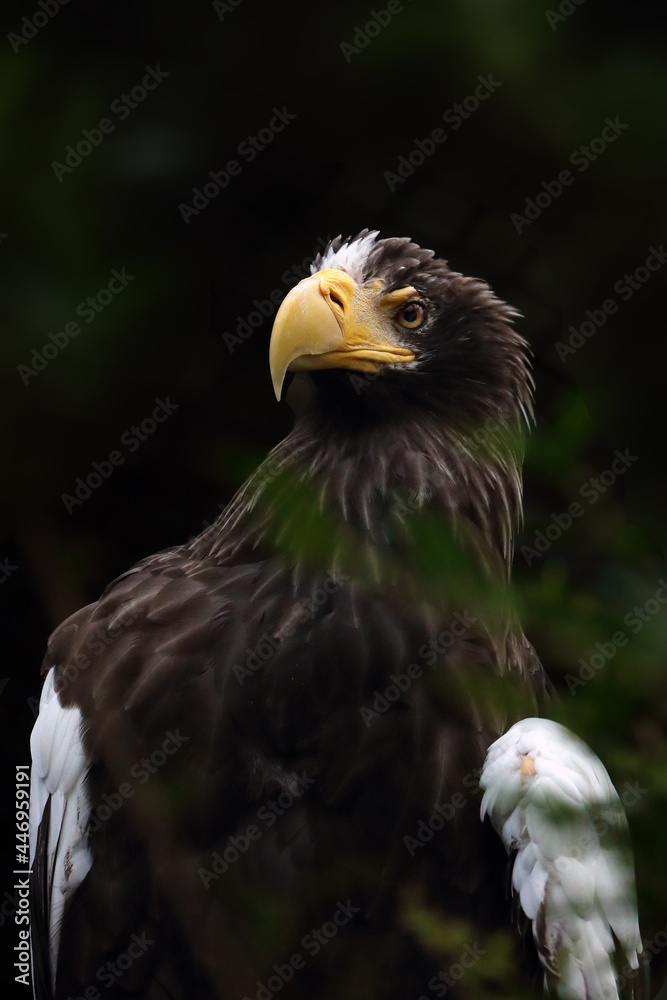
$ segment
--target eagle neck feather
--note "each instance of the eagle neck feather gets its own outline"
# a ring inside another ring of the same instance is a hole
[[[501,563],[503,577],[509,578],[514,534],[521,521],[521,448],[518,435],[512,435],[510,444],[491,433],[482,444],[474,437],[422,413],[419,419],[378,422],[351,432],[349,426],[342,430],[314,411],[301,415],[292,432],[273,450],[228,505],[215,523],[191,543],[193,553],[201,558],[212,557],[221,562],[237,557],[241,548],[258,548],[280,532],[284,512],[271,497],[281,479],[288,479],[306,490],[313,503],[333,511],[341,526],[354,525],[374,544],[381,547],[388,542],[387,517],[404,521],[427,510],[443,517],[456,532],[464,522],[480,534],[493,564]]]

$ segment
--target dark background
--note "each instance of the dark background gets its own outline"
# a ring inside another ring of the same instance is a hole
[[[524,314],[519,326],[536,354],[537,424],[526,462],[526,525],[517,549],[516,582],[525,628],[563,694],[553,713],[587,739],[606,764],[620,790],[638,780],[641,793],[628,812],[636,854],[642,933],[649,940],[667,927],[667,864],[663,830],[667,811],[666,606],[634,633],[622,619],[653,597],[665,573],[664,267],[623,303],[613,284],[642,265],[665,236],[664,125],[667,84],[663,24],[653,3],[586,0],[552,28],[542,3],[529,0],[410,0],[358,54],[341,50],[385,3],[265,4],[250,0],[220,14],[211,3],[68,2],[14,52],[8,36],[41,9],[36,3],[5,4],[0,42],[0,101],[4,195],[0,223],[3,435],[0,546],[3,641],[0,701],[4,714],[3,832],[11,832],[14,765],[26,762],[41,660],[49,632],[138,558],[197,534],[292,423],[289,407],[274,400],[266,361],[271,317],[231,351],[224,339],[273,291],[291,287],[282,274],[313,254],[317,239],[377,227],[383,235],[408,235],[447,258],[454,269],[481,276]],[[520,551],[580,497],[581,486],[611,466],[615,451],[629,449],[636,462],[540,557],[524,559]],[[26,383],[20,371],[76,314],[77,304],[108,284],[113,267],[136,276],[89,325]],[[561,362],[554,347],[611,296],[620,308],[575,354]],[[234,157],[242,172],[187,224],[178,208]],[[510,218],[567,167],[575,180],[519,234]],[[296,117],[251,163],[237,153],[238,145],[283,107]],[[440,126],[448,138],[392,192],[384,175]],[[52,166],[107,116],[116,128],[59,182]],[[601,134],[607,116],[629,125],[583,173],[568,162],[572,152]],[[491,75],[502,85],[455,131],[442,114],[474,92],[478,77]],[[566,680],[621,628],[629,639],[573,696]],[[68,514],[62,497],[118,449],[124,462]],[[109,107],[158,64],[169,76],[122,120]],[[168,396],[179,408],[132,452],[121,438]],[[665,947],[653,961],[657,994],[667,968]],[[0,893],[12,889],[10,838]],[[14,946],[17,932],[9,918],[0,929],[6,946]]]

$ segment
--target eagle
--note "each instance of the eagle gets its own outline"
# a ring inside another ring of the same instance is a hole
[[[599,1000],[643,995],[633,869],[624,810],[602,763],[575,735],[545,717],[551,685],[518,620],[511,589],[512,543],[521,521],[523,440],[532,419],[533,387],[527,345],[514,326],[518,315],[481,279],[463,275],[409,238],[386,238],[366,229],[353,237],[332,239],[275,314],[268,364],[278,400],[289,374],[295,425],[201,535],[138,562],[56,629],[48,642],[39,715],[31,739],[31,951],[35,1000],[269,1000],[273,997],[370,1000],[499,995],[498,954],[514,947],[512,988],[516,993]]]

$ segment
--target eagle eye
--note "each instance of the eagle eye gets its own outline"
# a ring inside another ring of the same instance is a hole
[[[425,309],[419,302],[411,301],[406,304],[400,311],[397,316],[398,321],[403,328],[411,329],[415,329],[421,326],[425,319]]]

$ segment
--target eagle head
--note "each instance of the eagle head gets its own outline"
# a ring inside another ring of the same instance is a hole
[[[270,343],[270,366],[275,393],[280,399],[286,372],[309,372],[320,406],[336,410],[335,419],[341,420],[340,406],[357,421],[370,414],[385,419],[396,413],[436,418],[440,426],[462,433],[487,423],[517,428],[532,417],[532,382],[524,341],[511,324],[519,314],[496,296],[484,281],[452,271],[446,262],[407,238],[378,238],[378,232],[365,230],[345,241],[339,235],[314,259],[310,275],[290,290],[277,313]]]

